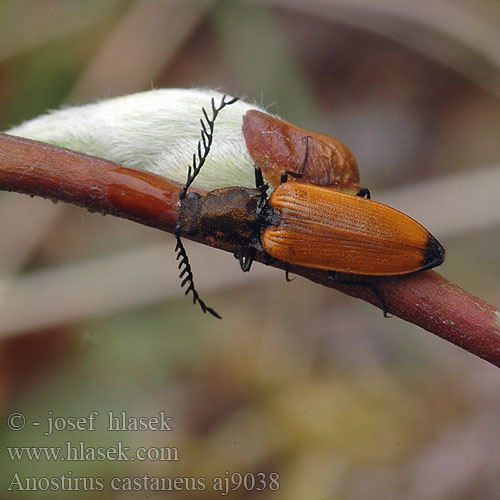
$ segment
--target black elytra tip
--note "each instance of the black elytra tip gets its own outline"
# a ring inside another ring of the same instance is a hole
[[[438,266],[442,264],[444,260],[445,250],[441,244],[430,234],[429,234],[427,243],[426,248],[422,262],[422,266],[421,270],[426,270],[431,269]]]

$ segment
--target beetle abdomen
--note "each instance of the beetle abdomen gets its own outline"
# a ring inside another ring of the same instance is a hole
[[[270,197],[270,206],[280,214],[280,222],[262,231],[261,240],[264,250],[273,257],[285,262],[309,267],[355,274],[372,275],[393,275],[404,274],[437,266],[443,261],[444,251],[442,247],[423,226],[403,213],[377,202],[315,185],[298,183],[284,183],[277,187]]]

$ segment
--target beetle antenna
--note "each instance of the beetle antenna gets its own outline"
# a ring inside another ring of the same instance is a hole
[[[197,176],[208,157],[213,140],[214,127],[215,121],[220,111],[225,107],[236,102],[239,98],[236,97],[226,100],[227,96],[223,95],[220,104],[216,107],[214,98],[211,99],[211,116],[209,116],[205,108],[202,108],[203,117],[200,121],[201,125],[201,137],[197,146],[197,152],[193,154],[192,164],[188,166],[187,180],[179,194],[180,201],[184,200],[187,194],[187,191]],[[181,239],[180,210],[179,215],[175,229],[174,234],[176,238],[176,260],[179,261],[178,268],[180,271],[179,278],[181,278],[181,287],[185,287],[185,294],[193,293],[193,304],[198,303],[204,313],[209,313],[215,317],[221,319],[221,316],[213,309],[207,306],[204,301],[200,298],[195,286],[192,270],[187,253]]]
[[[211,99],[211,117],[203,106],[202,110],[203,116],[200,120],[201,126],[201,137],[198,143],[197,151],[193,156],[192,164],[188,168],[188,173],[186,183],[180,192],[179,196],[180,200],[184,199],[187,193],[187,191],[196,178],[208,157],[213,140],[214,127],[215,121],[220,111],[225,107],[234,103],[240,99],[238,97],[234,97],[226,101],[227,95],[223,95],[220,104],[216,107],[214,98]]]
[[[178,268],[180,272],[179,276],[182,280],[181,287],[183,287],[187,284],[185,291],[185,295],[192,291],[193,297],[193,304],[198,303],[204,313],[209,313],[215,317],[221,319],[221,316],[213,309],[207,306],[204,301],[200,297],[195,287],[193,275],[190,263],[184,246],[180,237],[180,225],[177,224],[174,232],[176,239],[176,243],[175,252],[177,253],[176,260],[179,261]]]

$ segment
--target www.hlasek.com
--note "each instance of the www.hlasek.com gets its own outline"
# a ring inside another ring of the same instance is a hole
[[[280,489],[279,474],[275,472],[269,473],[255,473],[251,472],[243,473],[226,471],[224,475],[210,480],[204,477],[157,477],[146,474],[142,476],[128,477],[113,477],[107,481],[110,489],[116,491],[204,491],[209,488],[221,496],[225,496],[229,493],[237,490],[248,491],[276,491]],[[26,477],[22,478],[16,472],[6,491],[101,491],[105,489],[106,480],[101,477],[79,477],[73,476],[73,472],[69,471],[56,477]]]
[[[40,446],[34,447],[6,447],[7,452],[11,461],[20,461],[24,459],[31,461],[38,461],[42,460],[51,461],[133,461],[180,461],[179,451],[177,447],[139,447],[132,451],[130,447],[124,446],[122,441],[118,441],[112,446],[107,447],[101,446],[87,446],[83,440],[76,443],[67,440],[62,447],[57,446],[49,447]]]

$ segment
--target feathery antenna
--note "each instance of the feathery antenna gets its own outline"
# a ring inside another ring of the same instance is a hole
[[[200,121],[201,125],[201,137],[198,143],[197,152],[193,154],[192,164],[188,168],[188,173],[186,183],[179,193],[179,198],[181,201],[187,196],[187,191],[196,178],[205,162],[209,154],[213,139],[214,127],[215,121],[220,111],[225,107],[236,102],[239,98],[236,97],[226,100],[227,95],[223,95],[220,104],[216,107],[214,98],[211,99],[211,105],[212,117],[209,116],[205,108],[202,108],[203,117]],[[198,303],[204,313],[209,313],[215,317],[221,319],[221,316],[213,309],[207,306],[200,297],[195,287],[193,275],[190,263],[185,248],[182,243],[181,237],[180,214],[175,229],[174,234],[176,238],[176,259],[179,261],[178,268],[180,272],[179,276],[182,280],[181,287],[188,286],[185,290],[185,295],[192,291],[193,297],[193,304]]]
[[[187,191],[199,173],[207,158],[213,141],[214,124],[219,112],[225,107],[234,103],[240,99],[238,97],[234,97],[227,101],[226,100],[227,95],[224,95],[221,100],[220,104],[216,107],[214,98],[211,99],[211,103],[212,117],[209,117],[205,107],[202,108],[203,117],[200,122],[202,128],[201,133],[201,138],[198,143],[197,152],[193,154],[193,158],[192,165],[188,165],[188,171],[187,180],[185,185],[180,192],[179,196],[180,200],[184,199],[187,193]]]

